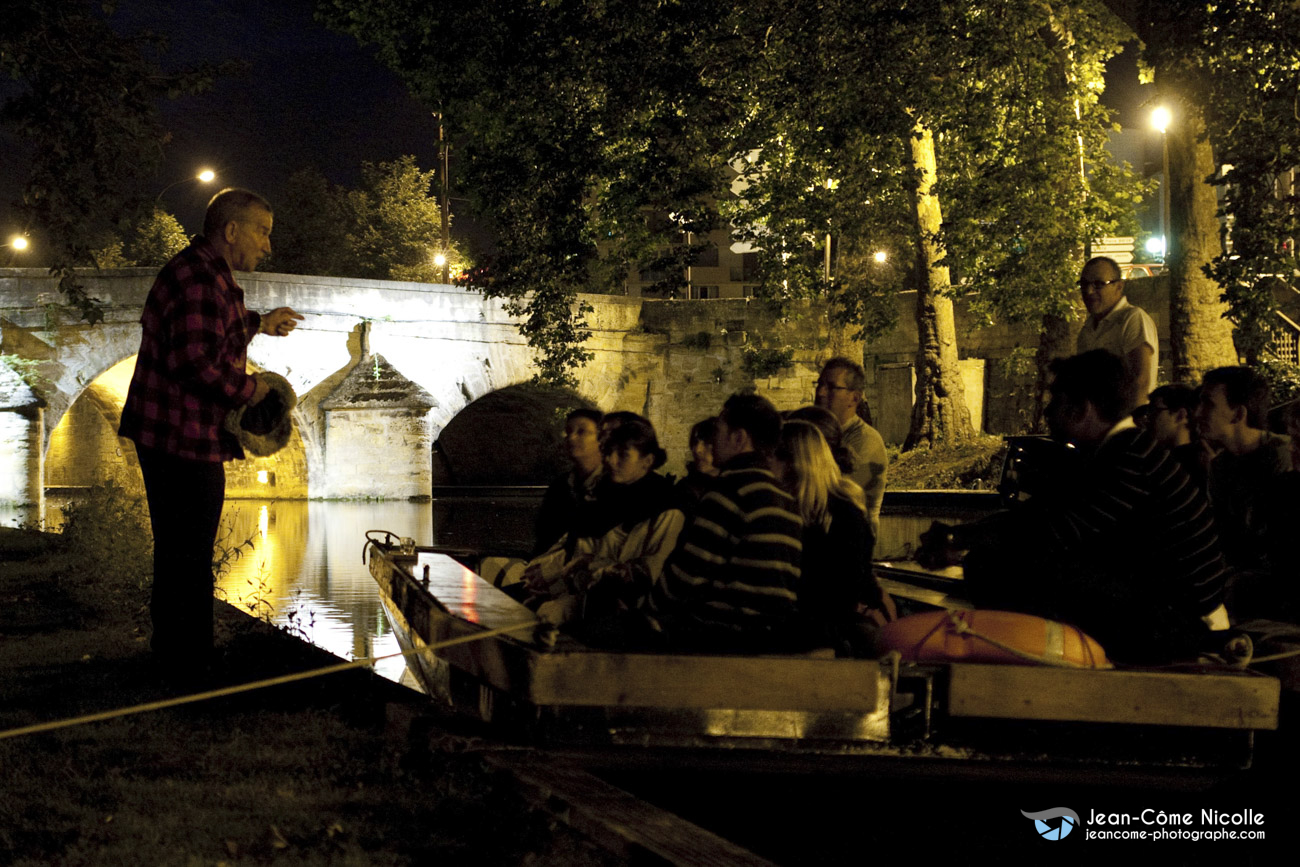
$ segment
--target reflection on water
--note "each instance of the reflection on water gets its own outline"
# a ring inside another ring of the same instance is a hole
[[[432,503],[276,500],[227,500],[219,548],[240,548],[228,571],[218,578],[218,594],[230,603],[285,628],[346,660],[400,652],[384,615],[376,586],[361,558],[366,530],[379,529],[416,539],[417,544],[438,544],[497,551],[516,549],[530,539],[536,496],[496,498],[444,498]],[[378,661],[376,671],[391,679],[400,681],[405,665],[401,658]],[[251,540],[251,550],[242,543]]]
[[[229,549],[251,540],[251,550],[243,546],[227,572],[218,578],[218,595],[234,605],[282,627],[347,660],[400,652],[383,615],[376,586],[361,558],[365,530],[383,527],[403,536],[429,539],[432,505],[406,502],[316,502],[297,500],[230,500],[223,515],[222,544]],[[376,671],[392,679],[399,680],[405,665],[401,658],[378,661]]]
[[[417,544],[460,547],[494,553],[517,553],[528,548],[541,490],[524,490],[510,495],[443,497],[431,502],[260,500],[227,500],[221,537],[225,548],[239,548],[240,555],[218,579],[218,593],[232,604],[298,634],[341,658],[352,659],[400,652],[383,612],[376,586],[361,558],[366,530],[379,529],[416,539]],[[895,557],[908,550],[931,521],[931,517],[883,515],[877,557]],[[400,680],[406,665],[400,657],[378,662],[375,670],[392,680]],[[47,523],[57,525],[62,501],[55,497],[47,501]]]

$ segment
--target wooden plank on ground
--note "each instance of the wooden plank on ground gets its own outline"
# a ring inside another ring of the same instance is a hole
[[[765,867],[772,863],[717,835],[607,783],[587,772],[566,763],[529,753],[504,752],[484,754],[485,761],[512,775],[519,784],[526,798],[549,811],[592,842],[633,864],[708,865],[715,867]]]
[[[1104,671],[1004,665],[952,664],[948,689],[948,711],[951,716],[1011,719],[1098,722],[1236,729],[1272,730],[1277,728],[1280,685],[1275,678],[1245,674],[1179,673],[1134,670]]]

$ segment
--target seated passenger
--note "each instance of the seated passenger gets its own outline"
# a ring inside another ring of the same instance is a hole
[[[799,420],[811,422],[819,429],[831,450],[835,462],[842,474],[853,480],[854,462],[853,456],[843,444],[842,437],[842,428],[839,421],[832,412],[819,406],[809,405],[784,413],[785,420]]]
[[[693,458],[687,465],[687,476],[676,484],[683,506],[692,512],[702,498],[712,486],[719,473],[713,459],[713,439],[716,433],[717,417],[711,417],[694,424],[689,433],[689,447]]]
[[[856,648],[869,648],[872,640],[863,627],[868,611],[876,626],[892,618],[892,604],[875,579],[870,560],[872,538],[863,491],[855,482],[840,473],[824,436],[812,422],[788,419],[782,427],[780,442],[773,463],[779,478],[793,495],[803,521],[801,574],[798,591],[799,613],[810,641],[817,646],[831,645],[842,655],[848,655]]]
[[[579,505],[594,501],[594,492],[601,477],[602,459],[599,444],[599,430],[603,415],[598,409],[581,408],[571,411],[566,418],[563,445],[573,468],[552,482],[545,493],[535,524],[535,541],[532,556],[536,557],[550,548],[567,530],[574,521]]]
[[[1237,571],[1260,571],[1266,568],[1264,539],[1266,520],[1263,497],[1275,478],[1291,469],[1291,444],[1288,437],[1265,430],[1269,388],[1267,380],[1245,367],[1221,367],[1205,373],[1195,416],[1200,438],[1220,450],[1208,466],[1208,490],[1227,561]]]
[[[1192,421],[1199,398],[1199,390],[1183,384],[1168,384],[1157,388],[1149,394],[1147,404],[1139,409],[1146,409],[1148,422],[1146,426],[1158,443],[1170,451],[1198,485],[1205,487],[1205,464],[1202,458],[1202,446],[1193,436]]]
[[[1014,510],[970,525],[961,525],[928,534],[918,558],[928,564],[957,562],[952,552],[969,548],[964,564],[970,598],[981,607],[1018,611],[1076,625],[1099,641],[1113,660],[1129,662],[1155,662],[1195,655],[1207,633],[1207,619],[1220,614],[1228,575],[1205,496],[1170,453],[1156,444],[1150,433],[1137,430],[1125,410],[1125,367],[1118,357],[1104,350],[1096,350],[1051,362],[1053,379],[1047,417],[1053,436],[1078,448],[1087,465],[1070,490],[1040,493]]]
[[[735,651],[775,649],[789,645],[795,631],[802,525],[791,498],[780,486],[768,466],[768,457],[777,444],[782,419],[768,400],[754,394],[735,394],[727,400],[718,420],[713,453],[721,471],[715,486],[706,494],[651,595],[646,608],[652,629],[658,630],[670,646]]]
[[[600,442],[602,446],[610,434],[625,422],[631,421],[644,420],[639,414],[629,411],[613,411],[604,415],[600,423],[599,434]]]
[[[670,481],[652,470],[662,465],[666,456],[658,444],[652,425],[642,417],[624,422],[608,436],[602,448],[606,475],[597,489],[595,507],[584,510],[573,528],[544,554],[530,562],[523,572],[523,582],[543,619],[561,625],[580,615],[590,592],[601,583],[609,583],[604,592],[611,601],[626,599],[632,604],[645,595],[662,572],[664,563],[673,549],[685,522]]]
[[[1270,619],[1300,623],[1300,551],[1300,543],[1296,538],[1296,531],[1300,526],[1300,399],[1287,406],[1284,412],[1284,421],[1291,444],[1292,470],[1279,475],[1271,486],[1266,508],[1267,521],[1266,538],[1271,581],[1266,607],[1260,616]]]

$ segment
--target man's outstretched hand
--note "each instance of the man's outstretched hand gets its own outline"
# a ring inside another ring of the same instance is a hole
[[[296,326],[298,322],[306,318],[289,307],[280,307],[262,315],[259,332],[273,336],[287,336]]]

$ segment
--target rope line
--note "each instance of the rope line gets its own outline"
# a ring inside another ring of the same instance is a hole
[[[469,643],[513,632],[536,629],[536,620],[442,641],[412,650],[365,658],[309,670],[177,697],[65,719],[45,722],[0,732],[0,740],[8,739],[169,708],[314,678],[372,665],[377,661],[426,653],[457,645]]]
[[[1096,664],[1084,663],[1078,663],[1064,658],[1058,659],[1042,656],[1019,649],[982,633],[973,628],[955,611],[949,611],[947,620],[959,634],[973,636],[1017,657],[1048,667],[1075,669],[1093,670],[1097,668]]]

